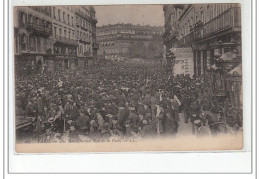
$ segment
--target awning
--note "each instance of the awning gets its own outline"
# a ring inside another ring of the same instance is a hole
[[[229,51],[230,52],[227,52],[218,58],[217,61],[232,61],[237,60],[237,53]]]
[[[216,64],[213,65],[209,68],[211,68],[215,70],[219,69],[220,68],[216,66]]]
[[[233,69],[228,72],[229,74],[233,75],[237,75],[241,76],[242,74],[242,64],[240,64]]]

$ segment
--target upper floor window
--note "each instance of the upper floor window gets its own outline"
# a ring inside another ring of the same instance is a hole
[[[65,22],[65,12],[63,12],[63,22]]]
[[[57,33],[57,27],[54,27],[54,37],[56,37]]]
[[[56,10],[54,6],[53,8],[53,18],[57,19],[56,18],[56,15],[55,10]]]
[[[61,20],[61,12],[62,11],[58,10],[58,20]]]

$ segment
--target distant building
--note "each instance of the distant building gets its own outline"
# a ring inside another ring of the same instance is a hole
[[[78,7],[74,8],[75,12],[76,24],[76,35],[78,42],[78,47],[77,51],[78,57],[80,63],[79,66],[84,66],[88,65],[85,63],[90,63],[90,61],[94,61],[92,63],[97,60],[97,54],[98,46],[96,42],[96,26],[97,20],[95,17],[95,11],[93,7],[91,6],[76,6]]]
[[[116,24],[114,25],[110,25],[99,27],[97,29],[97,40],[99,44],[99,48],[98,53],[99,58],[113,59],[120,60],[118,59],[139,58],[153,58],[158,53],[162,53],[163,45],[161,36],[163,27],[148,26],[144,26],[128,24]]]
[[[49,65],[50,69],[52,69],[50,64],[54,62],[53,66],[55,71],[56,70],[65,68],[76,68],[77,64],[78,64],[77,53],[78,43],[76,37],[76,26],[74,20],[74,14],[72,10],[72,9],[67,6],[55,6],[51,7],[52,11],[53,37],[52,35],[53,45],[54,59],[48,59]]]

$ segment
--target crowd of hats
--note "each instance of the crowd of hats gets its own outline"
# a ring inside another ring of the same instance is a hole
[[[66,131],[70,131],[72,136],[83,135],[95,137],[122,136],[137,136],[149,134],[158,133],[158,107],[162,114],[160,120],[170,120],[178,126],[178,114],[185,106],[189,106],[187,99],[198,100],[205,92],[209,94],[209,89],[198,79],[192,79],[188,76],[168,77],[161,68],[153,64],[131,63],[115,63],[101,66],[97,66],[86,69],[78,70],[65,69],[61,71],[43,73],[28,77],[22,81],[17,80],[16,85],[16,116],[28,116],[37,118],[35,126],[38,135],[46,133],[46,129],[62,135]],[[174,95],[182,102],[181,106],[175,104]],[[161,132],[164,133],[167,127],[163,122]],[[173,133],[177,134],[177,127]],[[170,114],[167,119],[166,113]],[[210,100],[205,98],[200,100]],[[149,131],[143,132],[144,129]]]

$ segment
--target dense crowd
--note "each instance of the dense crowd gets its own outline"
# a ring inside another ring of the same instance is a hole
[[[29,76],[24,80],[17,79],[16,84],[16,117],[25,116],[34,120],[30,130],[31,136],[39,142],[49,142],[58,141],[79,142],[86,139],[103,139],[112,137],[127,138],[142,138],[158,136],[164,136],[173,137],[178,133],[179,121],[179,113],[183,111],[185,122],[192,124],[192,133],[199,136],[216,135],[220,132],[225,132],[225,128],[219,127],[216,123],[220,124],[228,121],[223,115],[228,112],[223,110],[223,104],[219,104],[211,95],[210,88],[199,79],[192,79],[187,75],[183,75],[174,77],[165,75],[162,69],[154,64],[132,63],[119,62],[115,63],[92,67],[80,70],[64,70],[51,73],[47,72]],[[210,129],[211,134],[202,128],[207,125]],[[235,125],[233,120],[227,122],[231,125]]]

